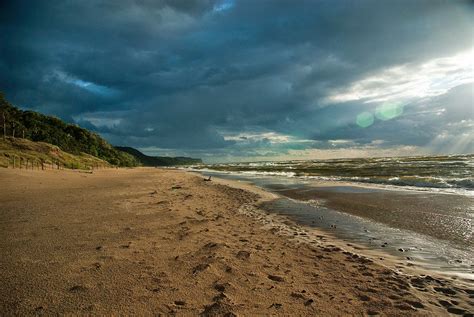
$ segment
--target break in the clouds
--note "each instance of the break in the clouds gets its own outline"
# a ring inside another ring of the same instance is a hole
[[[473,153],[474,120],[473,105],[474,74],[473,65],[474,8],[471,1],[337,1],[251,0],[53,1],[2,1],[0,9],[0,88],[12,102],[21,107],[52,114],[98,132],[113,144],[137,147],[150,154],[199,156],[208,161],[217,161],[423,154],[428,153]]]

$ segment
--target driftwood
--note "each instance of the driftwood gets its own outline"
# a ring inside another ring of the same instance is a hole
[[[211,181],[211,176],[210,176],[206,179],[203,180],[205,181]]]

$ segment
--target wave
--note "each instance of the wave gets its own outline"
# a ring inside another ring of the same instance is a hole
[[[380,178],[349,177],[339,178],[339,180],[343,180],[357,182],[368,183],[383,184],[399,186],[426,187],[424,188],[445,188],[474,189],[474,179],[465,178],[461,179],[445,179],[437,177],[429,177],[412,176],[408,177],[393,177],[384,179]]]
[[[229,174],[237,174],[250,177],[269,176],[294,178],[325,181],[338,181],[377,184],[387,186],[395,186],[400,188],[428,190],[433,189],[445,190],[450,192],[467,191],[469,195],[474,195],[474,155],[454,155],[448,156],[401,157],[397,158],[369,158],[322,160],[302,160],[270,162],[234,163],[225,163],[210,165],[192,166],[201,171],[210,171]]]

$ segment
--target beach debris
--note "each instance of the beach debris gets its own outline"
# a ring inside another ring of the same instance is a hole
[[[280,276],[274,275],[268,275],[268,278],[273,281],[280,282],[284,282],[284,278]]]
[[[174,185],[176,186],[172,186],[171,189],[180,189],[183,187],[179,185]]]
[[[315,301],[313,299],[309,299],[303,304],[306,306],[312,305],[311,304]]]
[[[279,303],[273,303],[273,304],[269,306],[269,308],[273,308],[280,309],[283,305]]]
[[[403,248],[399,248],[398,251],[402,252],[406,252],[405,251]]]
[[[211,176],[210,176],[206,179],[203,180],[205,181],[211,181]]]
[[[183,306],[186,305],[186,302],[182,300],[176,300],[178,301],[174,301],[174,304],[179,306]]]
[[[219,244],[214,242],[210,242],[206,244],[201,248],[207,250],[211,249],[214,249],[218,247],[219,245]]]
[[[303,294],[295,292],[293,292],[289,295],[294,298],[305,299],[305,296]]]

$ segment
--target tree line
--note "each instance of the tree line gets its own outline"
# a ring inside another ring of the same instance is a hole
[[[138,162],[135,157],[127,153],[118,150],[111,145],[97,134],[73,124],[68,124],[56,117],[48,116],[32,111],[24,111],[15,107],[7,101],[2,93],[0,93],[0,120],[2,135],[4,139],[8,137],[14,138],[18,137],[28,139],[32,141],[49,143],[57,146],[64,151],[73,154],[77,155],[81,153],[86,153],[104,160],[113,165],[127,167],[137,166]]]

